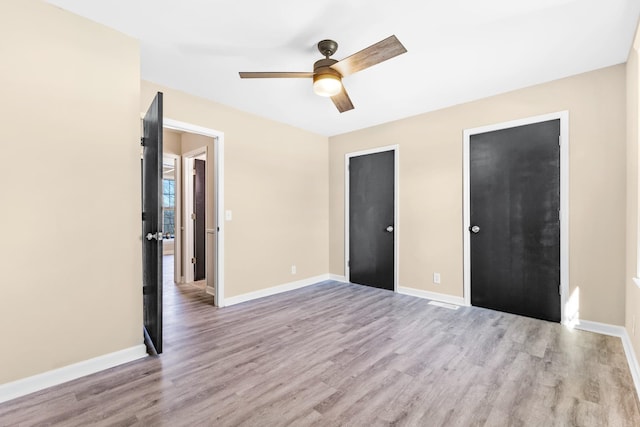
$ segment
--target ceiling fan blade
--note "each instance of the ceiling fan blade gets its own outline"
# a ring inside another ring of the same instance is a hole
[[[341,114],[342,113],[354,109],[353,105],[348,94],[347,95],[346,89],[342,86],[341,92],[336,95],[332,96],[331,99]]]
[[[406,48],[402,44],[394,35],[389,37],[362,50],[330,66],[339,72],[344,77],[372,66],[407,52]]]
[[[240,78],[313,78],[313,72],[239,72]]]

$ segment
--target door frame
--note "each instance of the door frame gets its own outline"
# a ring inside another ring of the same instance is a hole
[[[464,129],[463,136],[463,231],[464,297],[465,305],[471,306],[471,271],[470,248],[470,235],[468,230],[470,226],[470,139],[472,135],[516,127],[558,119],[560,120],[560,255],[560,312],[561,323],[567,325],[578,319],[571,319],[578,313],[569,313],[566,306],[569,295],[569,171],[569,112],[565,110],[536,116],[468,129]]]
[[[182,238],[182,231],[180,227],[182,215],[181,209],[182,201],[182,181],[181,172],[182,170],[181,157],[182,156],[170,153],[163,153],[163,159],[166,158],[174,161],[175,171],[174,170],[175,180],[174,188],[175,192],[174,221],[175,221],[174,240],[174,283],[181,283],[183,279],[183,273],[181,270],[180,258],[182,257],[182,250],[181,246]]]
[[[345,210],[344,224],[345,222],[344,257],[344,269],[346,281],[350,283],[349,252],[350,231],[349,216],[350,185],[349,172],[349,163],[351,158],[369,154],[373,154],[390,151],[394,151],[394,287],[393,291],[397,293],[398,287],[398,278],[399,272],[398,268],[399,262],[399,233],[400,227],[399,222],[399,144],[383,146],[370,149],[347,153],[345,155],[344,169],[345,195],[344,202]]]
[[[191,260],[194,256],[194,230],[193,221],[189,219],[194,212],[194,203],[193,190],[194,184],[193,173],[188,173],[194,169],[194,160],[204,156],[206,163],[209,158],[207,147],[205,146],[183,154],[183,163],[184,195],[182,207],[183,215],[185,219],[184,226],[184,242],[183,264],[185,267],[184,276],[184,283],[191,283],[195,281],[193,268],[187,268],[191,265]],[[205,278],[207,282],[207,287],[209,284],[209,276],[205,270]],[[206,202],[206,190],[205,192],[205,204]],[[206,237],[206,227],[205,229],[205,239]]]
[[[214,203],[216,207],[215,217],[216,227],[214,270],[214,291],[215,295],[214,302],[215,306],[220,307],[225,307],[224,288],[225,280],[224,263],[224,193],[224,132],[188,123],[166,118],[164,118],[164,128],[184,132],[206,136],[214,139],[214,170],[215,170],[213,187],[214,191]]]

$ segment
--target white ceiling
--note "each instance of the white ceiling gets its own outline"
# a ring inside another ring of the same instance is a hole
[[[48,0],[48,2],[113,28],[141,40],[141,78],[323,135],[334,135],[564,77],[625,62],[630,48],[640,12],[640,0],[386,0],[233,0]],[[407,49],[407,53],[345,78],[343,82],[356,109],[340,114],[330,100],[313,94],[311,79],[239,79],[238,71],[312,71],[314,61],[322,58],[315,46],[319,40],[330,38],[340,43],[334,59],[342,59],[394,33]]]

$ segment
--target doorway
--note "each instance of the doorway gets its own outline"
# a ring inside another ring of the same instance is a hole
[[[464,234],[465,302],[468,304],[556,322],[564,320],[564,298],[568,284],[568,114],[563,112],[464,131]]]
[[[194,283],[204,271],[204,279],[200,282],[207,293],[214,296],[214,306],[224,307],[224,229],[222,221],[224,209],[224,133],[214,130],[170,119],[164,119],[164,130],[181,135],[182,139],[173,143],[173,154],[164,153],[176,159],[177,191],[175,211],[176,215],[174,257],[175,284]],[[194,181],[193,168],[198,163],[202,178],[198,191],[202,190],[208,196],[199,202],[200,218],[199,224],[204,225],[199,236],[198,255],[201,261],[199,271],[195,271],[195,266],[191,261],[195,252],[195,218],[190,217],[194,209]],[[167,148],[172,144],[166,143]]]
[[[181,254],[181,245],[177,243],[181,242],[181,211],[179,208],[181,205],[181,188],[182,182],[181,175],[180,156],[174,154],[163,152],[162,200],[162,214],[163,248],[162,252],[163,258],[163,276],[166,276],[164,269],[170,272],[174,283],[181,283],[180,268],[175,267],[175,260],[180,260]],[[168,267],[167,262],[173,264]]]
[[[345,276],[349,282],[394,291],[397,287],[397,262],[398,224],[397,207],[398,146],[394,145],[375,149],[345,154]]]

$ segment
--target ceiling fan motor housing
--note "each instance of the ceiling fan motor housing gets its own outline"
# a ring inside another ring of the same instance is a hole
[[[321,54],[328,58],[334,54],[337,51],[338,47],[338,43],[333,40],[323,40],[318,43],[317,47]]]
[[[334,64],[338,62],[337,60],[327,58],[319,60],[314,63],[314,75],[325,74],[329,74],[337,76],[340,78],[343,76],[336,70],[330,67]]]

